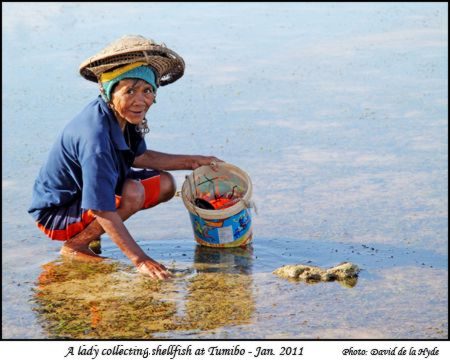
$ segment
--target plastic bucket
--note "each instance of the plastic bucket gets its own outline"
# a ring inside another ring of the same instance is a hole
[[[181,190],[182,200],[189,213],[195,240],[201,245],[211,247],[236,247],[250,244],[252,237],[252,220],[250,208],[254,205],[251,201],[252,191],[252,183],[247,173],[232,164],[224,163],[217,163],[218,170],[214,171],[210,166],[203,166],[196,169],[186,177]],[[199,206],[198,199],[209,202],[218,209],[205,209]]]

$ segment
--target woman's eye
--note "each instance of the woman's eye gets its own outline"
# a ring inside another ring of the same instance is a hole
[[[134,92],[135,90],[131,88],[132,89],[128,89],[127,92],[127,94],[134,94]]]
[[[153,94],[153,90],[150,88],[148,88],[143,91],[147,94]]]

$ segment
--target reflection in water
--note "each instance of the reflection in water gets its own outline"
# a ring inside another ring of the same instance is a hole
[[[349,277],[342,279],[338,279],[337,282],[342,286],[347,288],[351,288],[355,287],[358,281],[358,277],[356,276],[354,277]]]
[[[134,273],[131,268],[116,262],[86,263],[57,260],[43,266],[43,271],[39,277],[35,295],[36,309],[43,327],[51,338],[124,338],[151,337],[153,332],[163,330],[171,322],[176,311],[174,302],[165,301],[160,297],[164,290],[163,284],[142,277]]]
[[[201,329],[213,329],[224,325],[249,323],[255,308],[255,303],[252,290],[253,282],[251,273],[253,249],[250,245],[234,248],[213,248],[197,245],[195,252],[195,266],[197,273],[189,282],[186,306],[186,316],[189,321],[196,321]]]
[[[214,248],[198,245],[195,247],[195,265],[197,272],[212,272],[235,273],[240,273],[249,274],[252,272],[253,258],[253,246],[250,244],[242,247],[228,248]]]
[[[154,281],[135,272],[134,268],[116,261],[106,261],[99,263],[72,262],[60,259],[43,265],[34,294],[35,308],[41,323],[49,338],[111,338],[116,339],[153,338],[156,333],[175,331],[208,330],[225,326],[248,323],[255,309],[252,291],[251,263],[252,249],[219,250],[201,247],[195,251],[195,275],[183,275],[164,282]],[[184,309],[180,309],[180,302],[184,302]]]

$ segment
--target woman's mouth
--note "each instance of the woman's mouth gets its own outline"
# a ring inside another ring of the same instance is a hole
[[[139,116],[145,113],[145,110],[137,111],[131,111],[130,109],[130,113],[136,116]]]

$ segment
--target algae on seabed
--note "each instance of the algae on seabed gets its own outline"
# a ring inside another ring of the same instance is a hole
[[[226,325],[235,324],[242,324],[249,323],[251,317],[255,309],[255,304],[252,293],[252,279],[250,275],[219,273],[199,273],[190,279],[188,289],[188,293],[186,299],[186,322],[195,323],[197,329],[207,330]]]
[[[199,273],[191,277],[183,276],[162,282],[153,280],[135,272],[134,268],[115,261],[106,261],[94,264],[75,261],[58,260],[42,266],[43,270],[38,280],[34,295],[35,307],[42,325],[50,338],[95,339],[99,338],[120,339],[153,338],[156,333],[180,330],[207,330],[231,324],[242,324],[248,322],[254,310],[250,276],[237,274],[215,273]],[[177,301],[186,300],[186,308],[182,315],[177,309]]]

